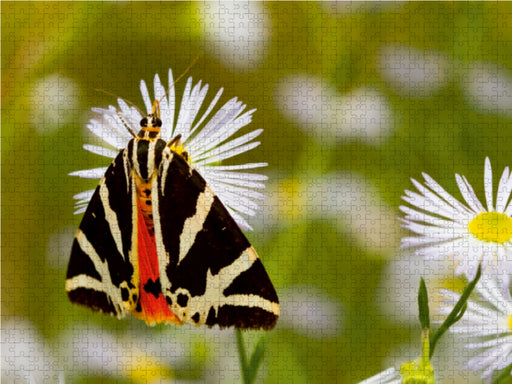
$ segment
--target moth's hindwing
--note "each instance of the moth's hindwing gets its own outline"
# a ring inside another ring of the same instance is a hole
[[[85,213],[74,240],[67,273],[66,290],[71,301],[121,318],[134,310],[138,302],[139,294],[138,290],[137,243],[137,216],[135,194],[133,182],[128,176],[127,160],[123,149],[110,166],[96,189]]]
[[[226,209],[197,171],[191,168],[183,158],[167,148],[163,152],[162,160],[156,177],[152,184],[152,201],[155,230],[155,239],[159,264],[162,291],[171,310],[181,321],[197,325],[204,324],[210,326],[271,329],[275,326],[279,313],[278,296],[257,254]]]

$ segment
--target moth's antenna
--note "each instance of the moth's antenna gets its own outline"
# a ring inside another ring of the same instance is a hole
[[[109,95],[120,99],[124,101],[128,104],[132,106],[143,116],[147,115],[139,109],[136,104],[130,101],[107,91],[100,89],[94,89],[97,91],[102,92]]]
[[[128,131],[133,137],[136,137],[136,135],[134,131],[131,128],[126,122],[122,116],[121,115],[120,111],[116,109],[116,113],[122,122],[125,127]]]
[[[132,106],[143,116],[145,115],[134,103],[128,100],[109,92],[102,89],[94,89],[97,91],[102,92],[109,95],[120,99],[124,101],[128,104]],[[120,112],[116,107],[116,113],[127,130],[133,137],[136,137],[136,134],[132,129],[126,122],[122,116],[121,116]]]
[[[166,97],[170,89],[173,88],[176,83],[191,69],[193,65],[195,65],[197,61],[198,61],[202,54],[203,53],[199,53],[191,63],[185,70],[170,86],[166,91],[164,95],[159,101],[159,102],[165,97]]]

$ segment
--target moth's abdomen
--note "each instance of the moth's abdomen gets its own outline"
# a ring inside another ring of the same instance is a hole
[[[154,228],[153,213],[151,195],[151,180],[146,181],[141,179],[138,175],[134,175],[135,179],[136,192],[138,201],[138,206],[142,214],[147,228],[150,236],[154,236]]]

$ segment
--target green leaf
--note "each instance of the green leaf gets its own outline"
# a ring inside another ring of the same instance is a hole
[[[512,384],[512,378],[511,374],[512,370],[512,364],[511,364],[505,368],[496,379],[493,383],[494,384]]]
[[[475,278],[467,285],[458,301],[457,302],[451,312],[440,327],[435,333],[432,337],[430,343],[430,359],[434,354],[435,346],[443,334],[454,324],[463,316],[467,307],[467,301],[474,288],[479,280],[481,276],[481,265],[479,265]]]
[[[429,311],[428,299],[428,295],[426,286],[425,282],[423,278],[421,278],[420,283],[418,294],[419,318],[422,329],[430,328]]]
[[[246,384],[252,384],[255,382],[259,368],[263,360],[264,355],[265,351],[265,336],[263,335],[260,337],[250,358],[248,362],[243,338],[242,331],[237,329],[236,332],[237,342],[240,358],[241,367],[243,383]]]

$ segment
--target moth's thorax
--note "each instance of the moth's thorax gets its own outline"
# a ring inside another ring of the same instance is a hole
[[[166,146],[166,142],[159,138],[145,138],[137,137],[131,140],[127,148],[128,165],[132,173],[137,195],[138,204],[150,233],[152,236],[154,227],[153,218],[151,190],[151,182],[157,176],[158,170],[162,160],[162,153]],[[150,134],[153,131],[147,130],[140,130]]]
[[[127,148],[128,154],[128,160],[129,166],[142,180],[150,180],[157,171],[158,173],[158,168],[162,160],[162,153],[166,146],[166,142],[159,138],[143,138],[137,137],[130,141]]]

